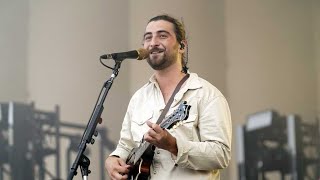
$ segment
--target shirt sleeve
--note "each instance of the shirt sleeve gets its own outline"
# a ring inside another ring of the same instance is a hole
[[[230,111],[227,102],[223,96],[219,96],[211,100],[206,101],[200,104],[199,105],[199,118],[198,131],[200,142],[189,141],[182,137],[176,136],[177,145],[178,149],[178,153],[176,157],[172,156],[176,164],[182,167],[189,168],[196,170],[206,170],[221,169],[227,167],[230,161],[231,155],[231,145],[232,127]]]
[[[135,146],[135,144],[132,137],[131,130],[131,120],[130,122],[132,108],[133,104],[133,100],[131,100],[128,106],[128,108],[122,124],[122,128],[120,134],[120,138],[118,144],[116,148],[109,156],[118,156],[124,160],[126,160],[128,156],[131,151]]]

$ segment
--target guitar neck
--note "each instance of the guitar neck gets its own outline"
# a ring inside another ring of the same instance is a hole
[[[133,149],[129,155],[126,161],[126,163],[131,165],[135,165],[139,160],[146,152],[149,147],[151,150],[151,144],[145,141],[144,142],[140,144],[140,146]]]
[[[139,146],[139,147],[133,149],[129,155],[128,159],[127,160],[127,164],[131,164],[135,165],[139,160],[146,152],[147,155],[145,156],[152,155],[150,154],[152,150],[151,151],[152,146],[153,145],[146,141],[143,141]],[[166,122],[168,123],[168,118],[166,118],[159,124],[161,128],[165,128]],[[149,150],[147,152],[147,149],[151,149]]]
[[[135,156],[135,160],[134,163],[136,163],[146,151],[148,148],[151,148],[152,144],[148,143],[150,142],[144,141],[139,147],[137,151]]]

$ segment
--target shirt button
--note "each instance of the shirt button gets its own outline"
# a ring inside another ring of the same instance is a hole
[[[157,154],[160,154],[160,151],[157,151]]]
[[[156,174],[158,172],[154,171],[153,173]]]

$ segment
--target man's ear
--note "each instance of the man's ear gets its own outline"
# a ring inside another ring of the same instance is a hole
[[[185,46],[183,43],[180,43],[180,50],[183,50]]]
[[[180,50],[183,51],[182,53],[184,53],[185,50],[187,46],[187,41],[186,40],[182,40],[179,44],[180,44]]]

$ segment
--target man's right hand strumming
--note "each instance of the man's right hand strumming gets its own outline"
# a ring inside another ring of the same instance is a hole
[[[110,178],[113,180],[127,180],[128,176],[126,175],[128,174],[130,165],[127,165],[121,158],[114,156],[110,156],[106,159],[105,163],[105,167],[108,173]]]

